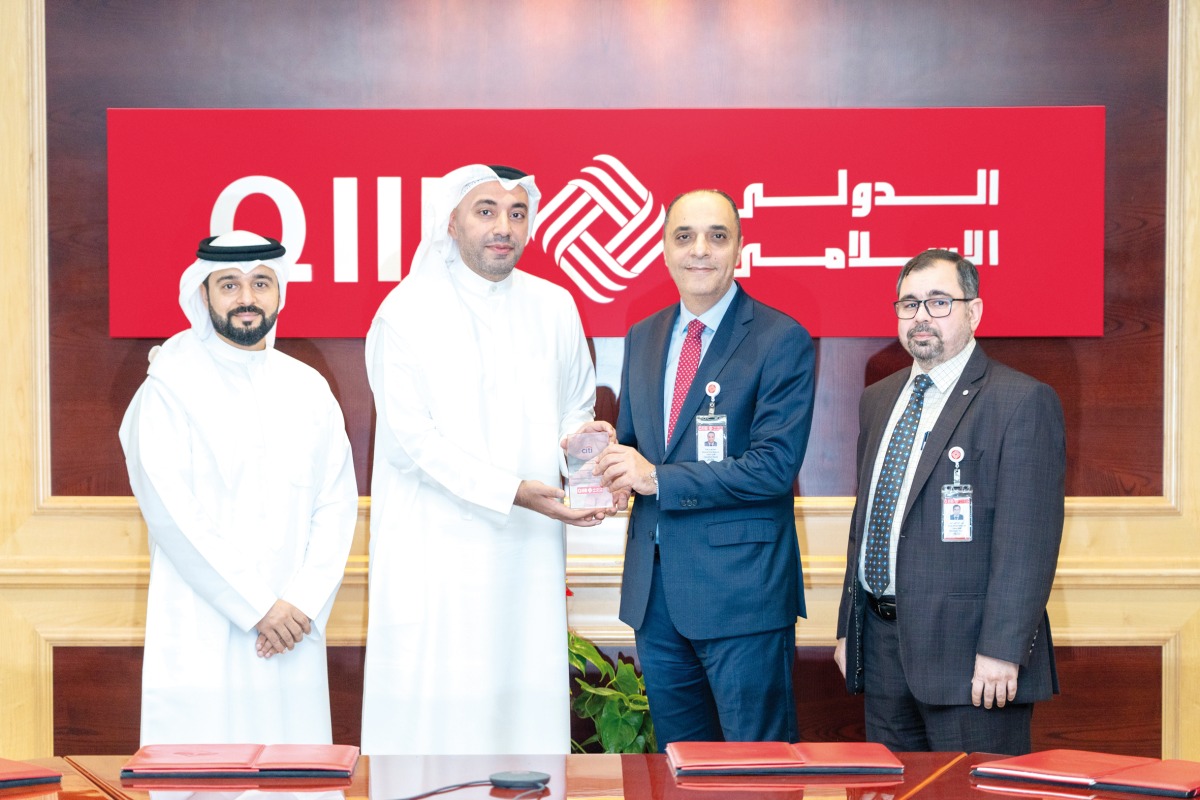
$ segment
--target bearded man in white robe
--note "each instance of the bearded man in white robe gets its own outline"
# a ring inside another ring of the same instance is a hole
[[[132,487],[149,530],[151,568],[147,604],[141,719],[141,744],[210,743],[328,743],[332,742],[324,630],[344,571],[356,521],[358,496],[351,453],[340,407],[320,373],[274,348],[274,322],[285,300],[290,266],[278,241],[237,231],[202,241],[197,260],[182,274],[179,302],[192,326],[152,350],[148,375],[126,413],[119,431]]]
[[[409,274],[381,304],[366,339],[366,362],[377,413],[372,482],[369,613],[361,747],[366,754],[420,754],[565,753],[569,751],[569,682],[566,641],[564,522],[582,526],[598,525],[610,509],[571,509],[561,503],[562,438],[592,419],[595,394],[594,370],[578,313],[567,290],[515,268],[534,225],[539,194],[532,177],[511,168],[471,165],[440,178],[432,199],[433,209]]]

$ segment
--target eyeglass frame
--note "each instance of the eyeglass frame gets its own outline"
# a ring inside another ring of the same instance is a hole
[[[952,314],[954,302],[969,302],[979,298],[975,297],[970,298],[962,297],[958,298],[942,296],[933,296],[924,300],[904,299],[894,301],[892,305],[897,318],[903,320],[915,319],[923,305],[928,317],[936,319],[944,319]],[[940,315],[934,314],[928,305],[930,301],[940,302],[948,301],[949,305],[945,314]],[[909,303],[916,303],[916,307],[911,316],[902,316],[900,312],[900,305]]]

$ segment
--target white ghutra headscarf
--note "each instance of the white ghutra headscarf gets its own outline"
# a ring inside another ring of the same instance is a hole
[[[524,188],[528,196],[528,215],[530,236],[535,229],[536,216],[540,194],[532,175],[525,175],[514,168],[499,166],[491,167],[480,164],[473,164],[456,169],[437,180],[434,188],[425,194],[422,233],[422,239],[411,262],[410,274],[436,267],[444,267],[455,260],[459,253],[457,244],[449,235],[448,226],[452,214],[464,197],[477,186],[488,181],[498,181],[506,191],[512,191],[518,186]]]
[[[197,252],[198,258],[183,273],[180,280],[179,304],[200,340],[206,339],[214,332],[209,310],[199,288],[212,272],[235,268],[248,275],[259,263],[269,268],[276,274],[280,296],[279,311],[283,308],[293,259],[285,259],[286,250],[278,241],[244,231],[234,231],[203,240]],[[267,347],[273,347],[276,331],[275,326],[266,336]]]

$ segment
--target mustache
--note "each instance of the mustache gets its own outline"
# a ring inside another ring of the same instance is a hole
[[[907,338],[910,342],[916,334],[928,334],[933,336],[940,342],[942,338],[939,330],[930,324],[926,323],[919,323],[912,328],[907,334]]]
[[[238,306],[227,313],[227,318],[231,319],[235,315],[245,313],[255,313],[265,317],[265,312],[260,308],[254,305],[246,305],[242,306]]]

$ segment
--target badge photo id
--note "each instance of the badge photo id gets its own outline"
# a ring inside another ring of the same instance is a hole
[[[965,454],[962,447],[952,446],[946,456],[954,463],[954,483],[941,486],[942,507],[941,522],[942,542],[969,542],[973,540],[972,527],[972,487],[968,484],[962,484],[960,466]]]
[[[710,401],[708,415],[700,415],[695,418],[696,432],[697,460],[708,463],[722,461],[726,454],[727,416],[715,414],[716,398],[720,391],[720,384],[716,381],[708,381],[704,389]]]
[[[710,462],[718,462],[723,460],[726,454],[726,440],[727,420],[725,415],[696,416],[697,461]]]

